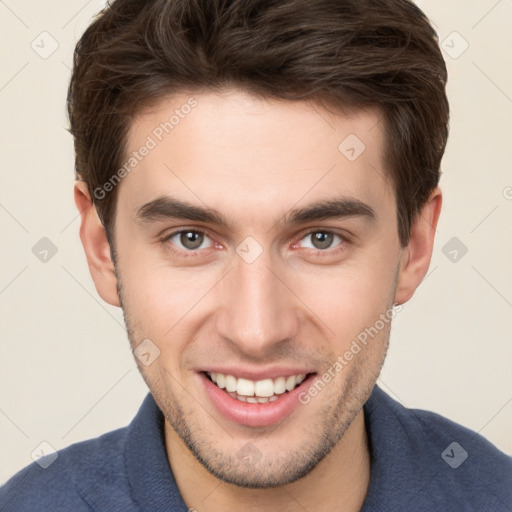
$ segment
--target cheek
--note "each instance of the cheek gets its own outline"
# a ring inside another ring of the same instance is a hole
[[[374,324],[381,314],[387,312],[391,306],[390,302],[393,296],[394,286],[395,261],[391,259],[368,257],[366,260],[362,259],[328,269],[314,269],[310,272],[300,273],[298,294],[326,326],[329,336],[334,336],[338,343],[343,343],[358,335],[364,329]]]
[[[161,255],[160,250],[156,248],[146,249],[125,244],[119,251],[118,267],[122,288],[123,304],[129,312],[133,321],[159,338],[163,337],[201,298],[208,283],[201,284],[205,277],[204,272],[196,272],[192,269],[185,270],[172,267]]]
[[[328,316],[336,318],[337,314],[347,315],[353,318],[364,318],[370,313],[386,306],[394,285],[394,269],[385,271],[376,263],[372,265],[362,265],[358,263],[337,268],[330,271],[322,270],[317,270],[311,273],[309,282],[307,275],[301,276],[301,288],[305,296],[308,296],[311,304],[318,308]]]
[[[145,329],[158,339],[164,340],[175,333],[180,322],[187,317],[196,304],[198,304],[205,292],[205,288],[194,279],[182,278],[179,274],[152,269],[153,271],[143,270],[137,271],[131,279],[126,274],[123,280],[124,296],[126,296],[126,306],[133,318]]]

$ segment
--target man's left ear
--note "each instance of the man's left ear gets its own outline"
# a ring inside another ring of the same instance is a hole
[[[430,264],[432,253],[436,229],[441,209],[442,201],[442,194],[441,190],[438,186],[431,194],[428,200],[422,208],[411,228],[410,239],[408,245],[403,248],[400,268],[395,296],[395,304],[402,304],[408,301],[413,295],[427,273]]]

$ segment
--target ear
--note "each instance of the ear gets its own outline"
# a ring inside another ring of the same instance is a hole
[[[117,279],[115,273],[115,268],[111,257],[111,253],[104,226],[102,225],[88,190],[87,184],[82,181],[76,181],[74,189],[74,198],[81,217],[80,238],[84,248],[90,272],[97,291],[104,301],[114,306],[120,306],[120,302],[117,290]]]
[[[431,194],[428,200],[421,210],[411,228],[410,240],[408,244],[402,251],[400,268],[395,296],[395,304],[402,304],[408,301],[413,295],[427,273],[430,264],[432,253],[436,229],[441,209],[442,201],[442,192],[438,186]]]

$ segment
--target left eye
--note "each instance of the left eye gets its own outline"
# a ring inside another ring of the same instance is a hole
[[[167,237],[167,240],[174,244],[181,244],[182,248],[191,251],[203,248],[211,247],[213,245],[211,241],[204,232],[189,230],[184,230],[172,234]],[[205,242],[209,241],[209,245],[202,247]]]
[[[310,238],[311,242],[309,246],[305,245],[302,242],[301,246],[318,250],[323,250],[331,248],[335,239],[338,239],[340,243],[344,240],[340,236],[334,233],[327,231],[315,231],[307,234],[301,241],[301,242]]]

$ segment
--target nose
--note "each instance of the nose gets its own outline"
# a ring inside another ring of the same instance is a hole
[[[220,284],[217,297],[220,302],[217,311],[217,327],[219,335],[236,347],[237,351],[248,358],[261,359],[276,353],[280,345],[287,343],[296,338],[300,322],[299,300],[289,287],[283,265],[276,264],[268,252],[263,252],[256,261],[250,263],[235,255],[232,269]]]

